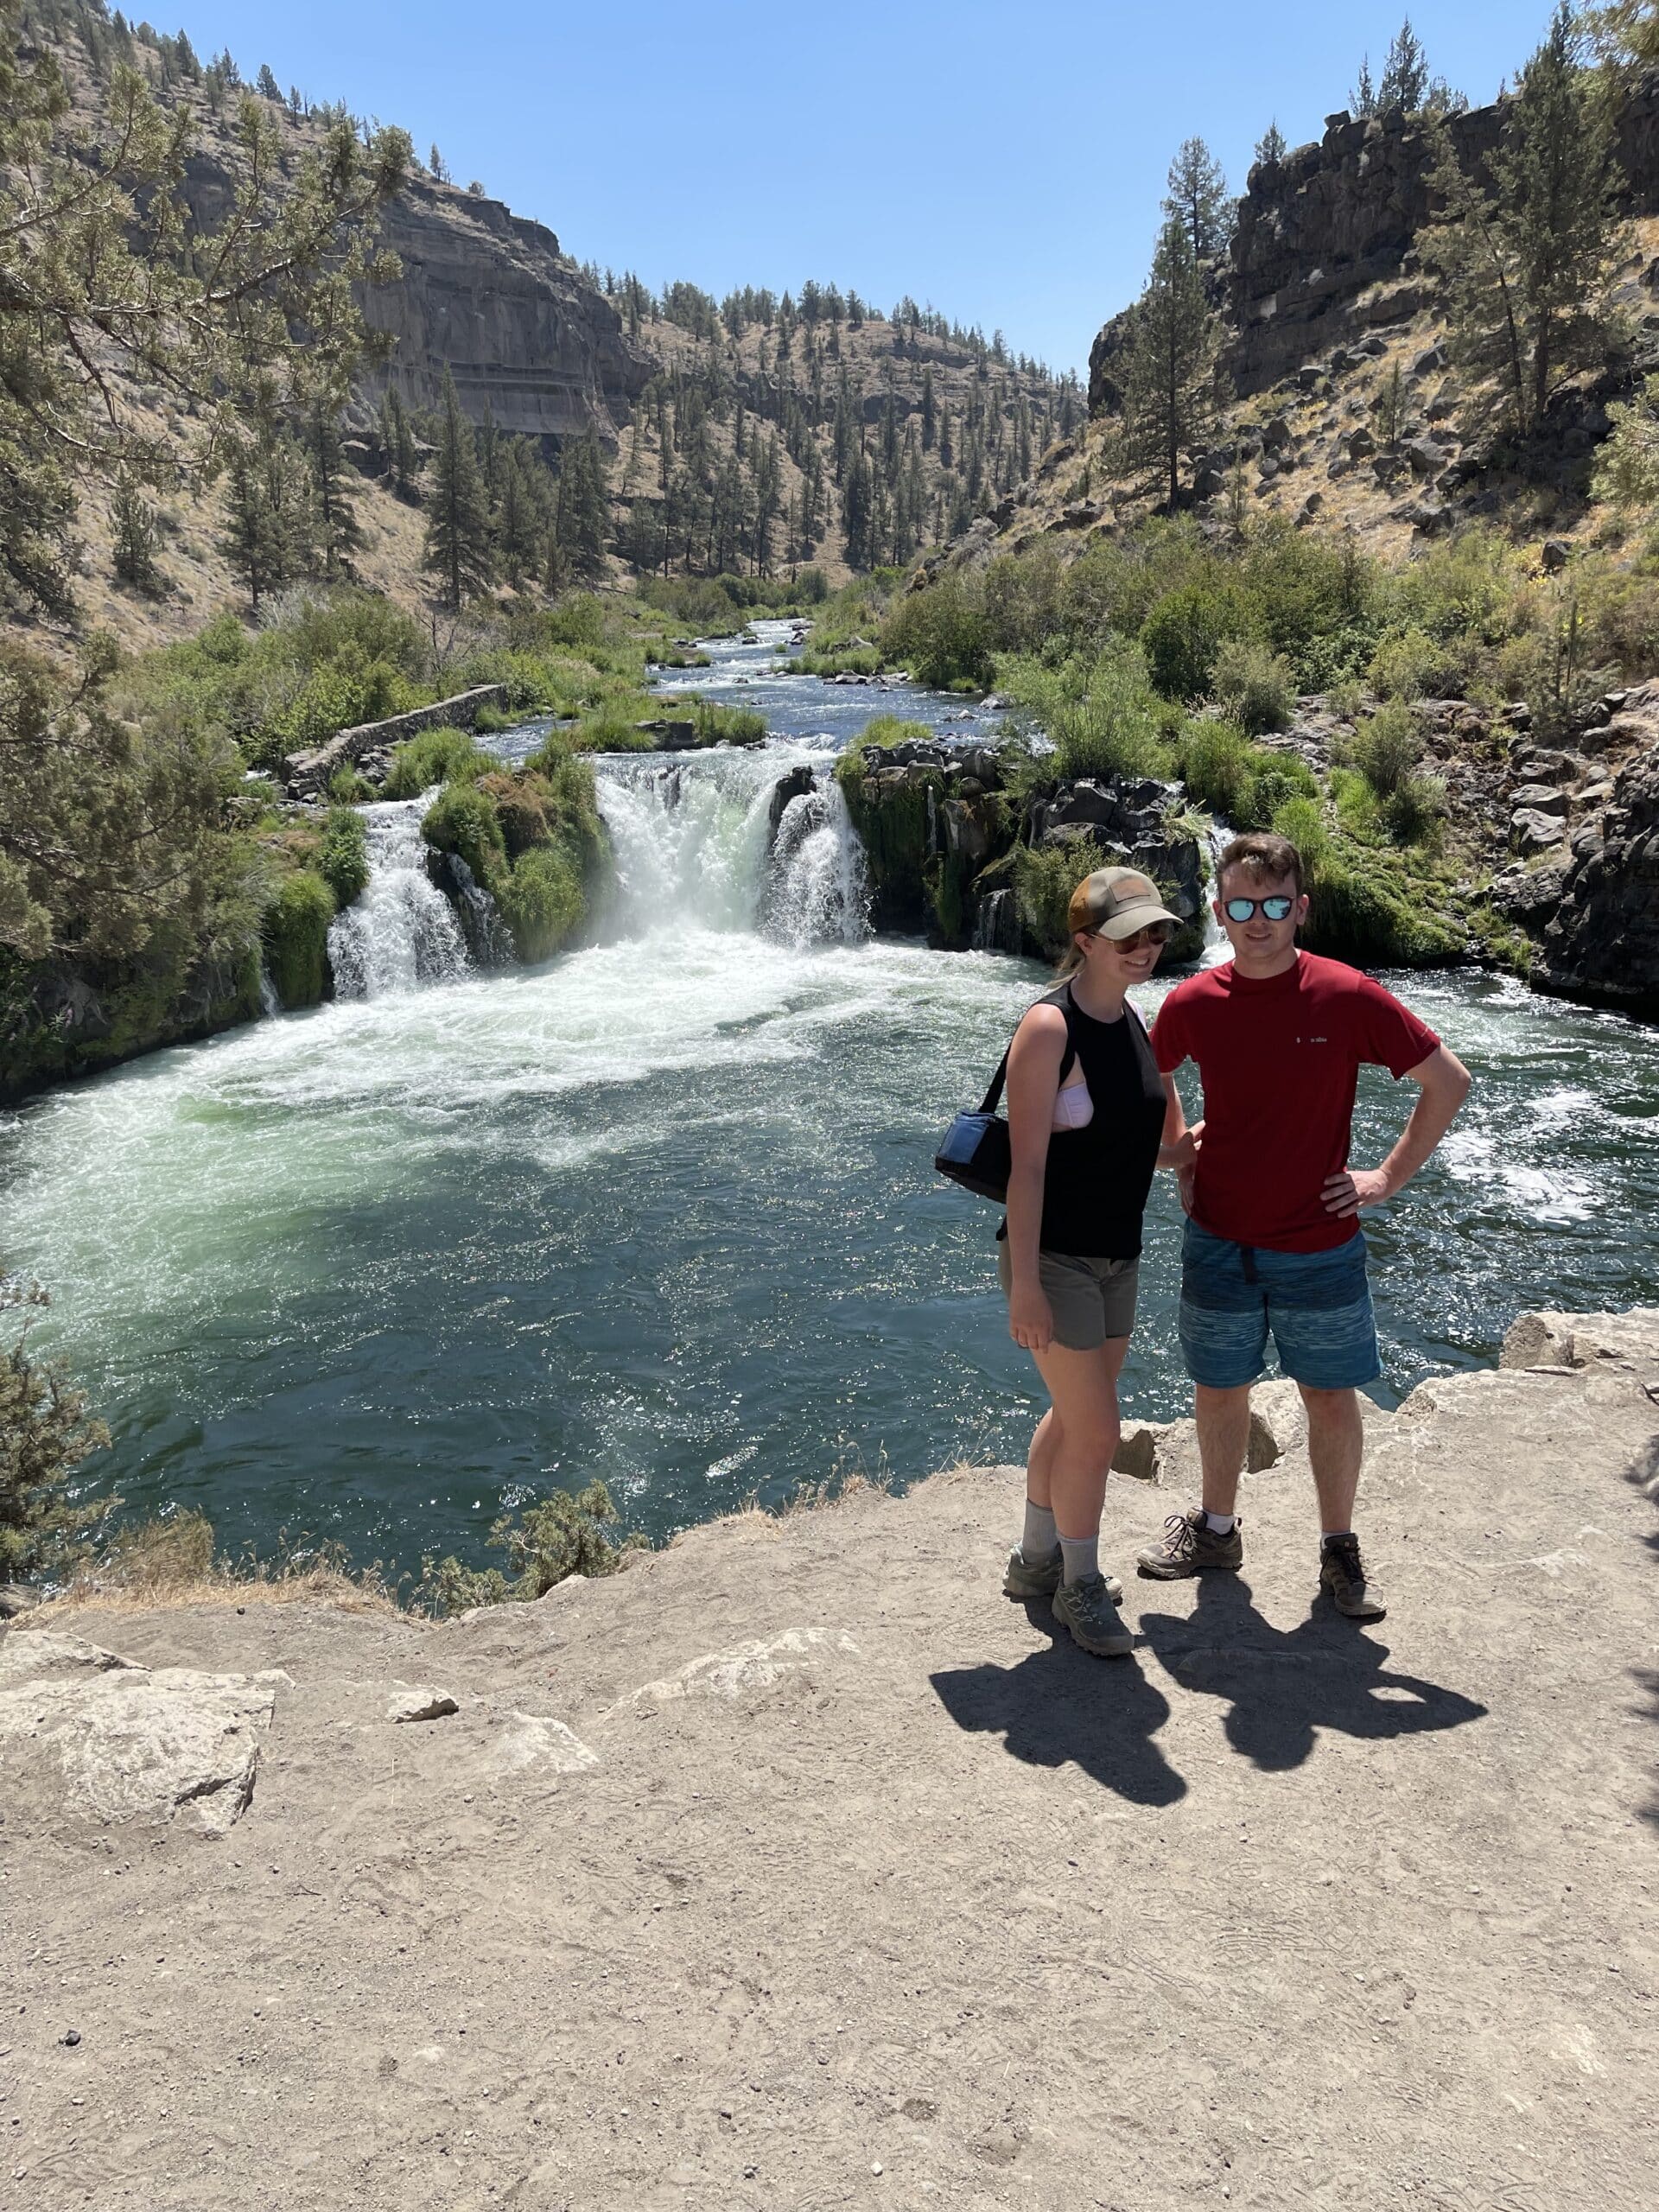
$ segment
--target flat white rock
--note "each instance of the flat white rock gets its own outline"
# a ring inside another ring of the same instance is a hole
[[[77,1637],[46,1631],[10,1631],[0,1642],[0,1782],[9,1797],[52,1800],[74,1817],[109,1824],[136,1821],[162,1825],[181,1816],[202,1834],[221,1836],[234,1823],[251,1799],[261,1745],[273,1717],[276,1691],[289,1678],[276,1669],[256,1675],[218,1675],[186,1668],[143,1669]]]

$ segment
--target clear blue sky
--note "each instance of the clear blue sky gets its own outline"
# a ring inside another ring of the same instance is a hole
[[[1084,367],[1095,330],[1143,283],[1169,158],[1186,135],[1205,137],[1241,191],[1255,141],[1274,117],[1293,145],[1319,136],[1325,115],[1344,105],[1363,50],[1377,69],[1404,10],[1402,0],[1261,0],[1249,9],[1222,0],[1019,0],[1019,4],[848,0],[834,7],[587,0],[580,6],[444,0],[184,0],[181,22],[203,58],[227,46],[247,76],[268,60],[283,85],[409,128],[423,156],[435,140],[458,182],[471,180],[556,230],[567,252],[637,271],[653,287],[683,276],[719,295],[741,283],[795,288],[808,275],[855,287],[885,308],[906,291],[1059,367]],[[1543,35],[1550,0],[1423,0],[1410,11],[1433,66],[1478,104],[1489,100]]]

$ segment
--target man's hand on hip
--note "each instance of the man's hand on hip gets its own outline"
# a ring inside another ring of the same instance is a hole
[[[1327,1178],[1322,1189],[1322,1201],[1326,1211],[1340,1217],[1352,1217],[1363,1207],[1373,1206],[1385,1201],[1391,1193],[1389,1179],[1383,1169],[1343,1171]]]

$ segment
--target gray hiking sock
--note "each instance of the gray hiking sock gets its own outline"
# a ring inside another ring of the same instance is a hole
[[[1098,1534],[1085,1539],[1058,1539],[1064,1557],[1063,1580],[1069,1586],[1098,1574]]]
[[[1059,1543],[1054,1516],[1051,1509],[1039,1505],[1027,1497],[1025,1503],[1025,1521],[1020,1548],[1026,1561],[1033,1563],[1051,1560]]]
[[[1205,1510],[1205,1524],[1212,1533],[1221,1535],[1230,1535],[1235,1522],[1236,1516],[1217,1514]]]

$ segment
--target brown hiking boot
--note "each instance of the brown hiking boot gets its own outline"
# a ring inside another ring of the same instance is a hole
[[[1319,1580],[1321,1588],[1330,1592],[1338,1611],[1347,1617],[1360,1619],[1377,1619],[1385,1617],[1386,1605],[1375,1586],[1368,1584],[1357,1538],[1351,1535],[1321,1543]]]
[[[1232,1529],[1224,1536],[1209,1529],[1203,1507],[1193,1507],[1185,1514],[1168,1516],[1161,1542],[1138,1554],[1137,1570],[1141,1576],[1154,1579],[1179,1579],[1209,1569],[1238,1571],[1243,1561],[1241,1524],[1236,1517]]]

